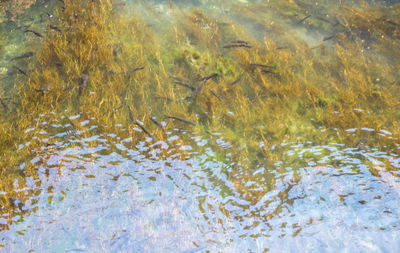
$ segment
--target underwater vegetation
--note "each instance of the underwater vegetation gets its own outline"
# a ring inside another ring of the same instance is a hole
[[[154,23],[149,24],[139,8],[133,8],[108,0],[92,1],[64,0],[61,6],[54,10],[54,18],[45,20],[47,29],[40,31],[30,28],[24,31],[35,41],[31,47],[9,59],[8,64],[25,61],[27,72],[18,65],[11,88],[0,87],[0,191],[8,193],[0,196],[1,214],[6,214],[10,225],[13,217],[31,212],[23,207],[31,195],[41,194],[35,190],[23,191],[26,178],[38,178],[36,168],[51,155],[51,148],[64,148],[51,140],[46,125],[60,124],[72,134],[89,135],[87,126],[77,123],[71,115],[80,115],[80,120],[89,119],[99,127],[92,131],[115,133],[129,139],[132,147],[140,141],[156,142],[163,141],[176,148],[172,153],[164,150],[156,155],[159,160],[177,154],[183,160],[190,158],[190,154],[178,148],[188,143],[200,153],[206,150],[192,138],[194,133],[206,138],[218,161],[229,161],[230,167],[223,172],[242,198],[253,204],[274,187],[268,167],[286,156],[276,147],[283,142],[301,144],[309,142],[320,144],[339,143],[352,147],[373,147],[399,154],[400,123],[400,85],[399,81],[400,51],[400,5],[384,6],[363,4],[350,6],[345,3],[333,9],[324,8],[309,10],[314,1],[277,1],[233,2],[229,4],[230,12],[207,13],[199,8],[180,8],[176,2],[170,5],[167,17],[159,16],[157,11],[151,8],[146,10]],[[249,181],[257,181],[263,190],[246,187]],[[254,175],[254,170],[261,167],[267,168],[262,175]],[[219,146],[220,137],[230,148]],[[171,141],[168,137],[175,133],[180,137]],[[41,157],[38,163],[29,162],[36,157]],[[64,143],[69,141],[67,136],[58,140]],[[386,131],[379,135],[374,134],[381,130]],[[116,124],[122,124],[125,132]],[[171,25],[159,27],[166,22]]]

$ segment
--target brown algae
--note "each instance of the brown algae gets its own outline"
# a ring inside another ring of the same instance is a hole
[[[182,135],[172,145],[195,144],[190,133],[196,132],[207,138],[220,161],[225,161],[229,152],[231,162],[242,169],[226,171],[227,175],[243,198],[255,204],[263,194],[244,187],[247,182],[253,180],[263,185],[267,184],[251,173],[254,166],[268,166],[284,157],[275,146],[283,143],[343,143],[354,148],[361,144],[398,152],[400,133],[400,113],[399,57],[392,57],[400,48],[400,5],[391,6],[389,17],[384,7],[364,6],[342,6],[340,16],[330,13],[325,15],[305,14],[309,1],[274,1],[268,6],[261,4],[235,4],[232,8],[234,16],[222,16],[224,23],[198,9],[173,9],[174,23],[161,34],[155,33],[139,16],[129,17],[112,9],[113,2],[108,0],[92,1],[64,0],[64,6],[55,13],[54,29],[50,29],[36,48],[35,56],[30,62],[28,76],[21,75],[16,78],[8,102],[0,92],[0,139],[1,191],[8,193],[1,196],[2,213],[8,213],[10,217],[28,212],[22,206],[31,196],[40,192],[21,192],[14,188],[16,179],[20,188],[24,186],[24,177],[37,177],[35,166],[27,161],[42,154],[39,147],[44,144],[33,138],[46,128],[40,122],[63,122],[84,135],[87,127],[73,122],[68,116],[81,113],[81,119],[92,119],[99,127],[98,131],[110,132],[129,137],[115,125],[121,123],[128,129],[132,144],[149,137],[154,141],[167,139],[167,132],[182,128],[189,133]],[[314,33],[321,35],[318,47],[291,35],[291,30],[285,31],[284,22],[291,24],[291,29],[314,29]],[[238,17],[248,23],[259,24],[252,29],[267,30],[273,36],[253,36],[244,25],[237,22]],[[348,129],[384,129],[391,133],[391,138],[372,136],[370,132],[358,131],[348,135]],[[229,150],[220,147],[211,133],[220,133],[231,146]],[[282,14],[283,23],[278,24],[270,21],[273,11]],[[179,150],[182,159],[187,159],[187,153]],[[336,36],[326,41],[327,34]],[[164,151],[159,157],[171,155]],[[138,127],[143,131],[131,130]]]

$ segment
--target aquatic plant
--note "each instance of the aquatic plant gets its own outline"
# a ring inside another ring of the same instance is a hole
[[[341,143],[354,147],[365,145],[391,150],[397,145],[400,136],[399,111],[398,58],[392,57],[393,49],[399,48],[399,6],[395,5],[390,16],[380,7],[371,6],[355,7],[340,6],[341,14],[315,15],[307,18],[310,1],[273,1],[269,4],[259,3],[232,3],[233,15],[218,14],[218,18],[199,9],[179,10],[172,8],[172,26],[157,34],[140,16],[140,10],[135,17],[113,10],[113,2],[108,0],[94,1],[65,0],[63,7],[57,9],[54,20],[49,21],[49,29],[35,50],[35,55],[28,67],[33,70],[26,76],[17,76],[8,100],[0,105],[0,141],[1,191],[9,193],[0,200],[4,207],[2,213],[23,212],[16,202],[24,203],[32,193],[18,195],[13,182],[20,180],[19,187],[23,188],[24,177],[37,178],[36,166],[46,161],[46,155],[36,164],[30,164],[30,160],[44,153],[41,147],[54,144],[47,138],[51,133],[45,133],[47,123],[60,124],[71,133],[89,136],[91,131],[115,133],[122,138],[131,138],[127,146],[133,147],[143,141],[156,143],[159,139],[176,148],[173,153],[163,149],[157,156],[159,160],[176,154],[182,159],[190,158],[188,151],[178,149],[187,143],[201,153],[210,147],[214,152],[214,159],[220,162],[229,161],[230,166],[221,171],[233,185],[234,190],[220,182],[214,182],[224,189],[222,195],[229,195],[233,190],[250,203],[256,203],[263,195],[274,187],[271,165],[285,157],[280,147],[282,143],[303,144],[310,141],[318,144]],[[392,136],[373,137],[361,128],[377,130],[386,129]],[[207,148],[200,146],[192,138],[195,133],[208,140]],[[81,122],[90,119],[97,129],[93,130]],[[250,181],[258,182],[262,189],[247,187]],[[265,168],[263,173],[254,174],[254,169]],[[281,198],[283,204],[289,196],[282,194]],[[150,149],[145,155],[153,158]],[[256,24],[247,30],[246,24]],[[301,39],[312,33],[311,39]],[[282,211],[280,206],[272,216]],[[170,136],[176,136],[176,140],[168,140]],[[71,115],[80,115],[77,121]],[[265,220],[270,217],[258,217]]]

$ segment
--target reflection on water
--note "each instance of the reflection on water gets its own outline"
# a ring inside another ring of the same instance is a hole
[[[323,1],[117,1],[84,2],[72,0],[54,4],[40,3],[4,16],[1,31],[9,35],[1,41],[0,122],[1,177],[0,192],[0,244],[5,252],[261,252],[335,251],[364,252],[399,252],[399,205],[400,201],[399,114],[398,57],[392,57],[399,44],[400,7],[393,2],[370,2],[370,6],[363,1],[334,4]],[[50,10],[43,18],[43,8]]]

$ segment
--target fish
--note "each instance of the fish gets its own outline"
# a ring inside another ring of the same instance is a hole
[[[152,134],[148,131],[140,124],[139,123],[137,120],[134,124],[136,125],[144,132],[151,138],[153,138]]]
[[[311,17],[311,15],[308,15],[302,19],[295,24],[300,24],[306,20],[307,19]]]
[[[235,40],[230,42],[233,44],[244,44],[248,45],[249,43],[249,42],[241,40]]]
[[[127,74],[131,74],[137,71],[142,70],[145,68],[143,67],[138,67],[136,68],[135,68],[126,72]]]
[[[192,97],[197,96],[200,94],[207,80],[208,80],[214,77],[218,76],[218,74],[214,73],[214,74],[204,77],[200,79],[202,82],[200,86],[193,92]]]
[[[249,48],[249,49],[253,47],[252,46],[247,44],[228,44],[230,45],[226,45],[222,47],[227,49],[230,48],[238,48],[242,47]]]
[[[240,75],[240,77],[236,79],[236,80],[231,83],[230,82],[230,86],[232,86],[239,82],[240,81],[242,77]]]
[[[261,69],[261,72],[264,73],[269,73],[274,74],[276,73],[270,70],[265,69]]]
[[[210,76],[203,77],[199,80],[203,81],[206,81],[219,75],[216,73],[213,74],[209,75]]]
[[[182,86],[187,88],[193,91],[197,90],[196,89],[190,85],[182,82],[174,82],[174,84]]]
[[[171,119],[179,121],[183,123],[188,124],[195,126],[196,124],[196,123],[180,118],[174,116],[170,116],[166,115],[165,118],[167,119]]]
[[[18,72],[26,76],[27,76],[27,73],[18,67],[16,66],[14,66],[15,70],[16,68]]]
[[[331,39],[335,37],[337,35],[330,35],[332,36],[325,37],[324,36],[323,41],[326,41]]]
[[[83,88],[85,88],[87,84],[88,78],[89,80],[89,75],[85,74],[81,74],[80,79],[81,77],[81,82],[79,84],[79,96],[82,92]]]
[[[219,101],[223,101],[222,100],[213,90],[210,90],[211,94],[215,96]]]
[[[154,117],[150,117],[150,120],[159,128],[164,132],[164,129],[162,125],[160,125],[162,124],[158,122]]]
[[[11,58],[8,62],[11,62],[15,60],[26,58],[32,57],[34,54],[33,52],[27,52],[23,54],[22,55]]]
[[[56,26],[52,26],[54,25],[49,24],[49,28],[56,31],[60,33],[62,33],[62,31]]]
[[[28,32],[32,33],[38,37],[43,38],[43,35],[38,32],[31,30],[28,29],[23,32],[27,33]]]
[[[131,107],[128,107],[129,117],[132,122],[134,121],[134,117],[132,112],[130,108]]]
[[[267,68],[272,69],[275,67],[271,66],[262,64],[255,63],[251,63],[253,64],[250,64],[250,66],[260,67],[263,68]]]

